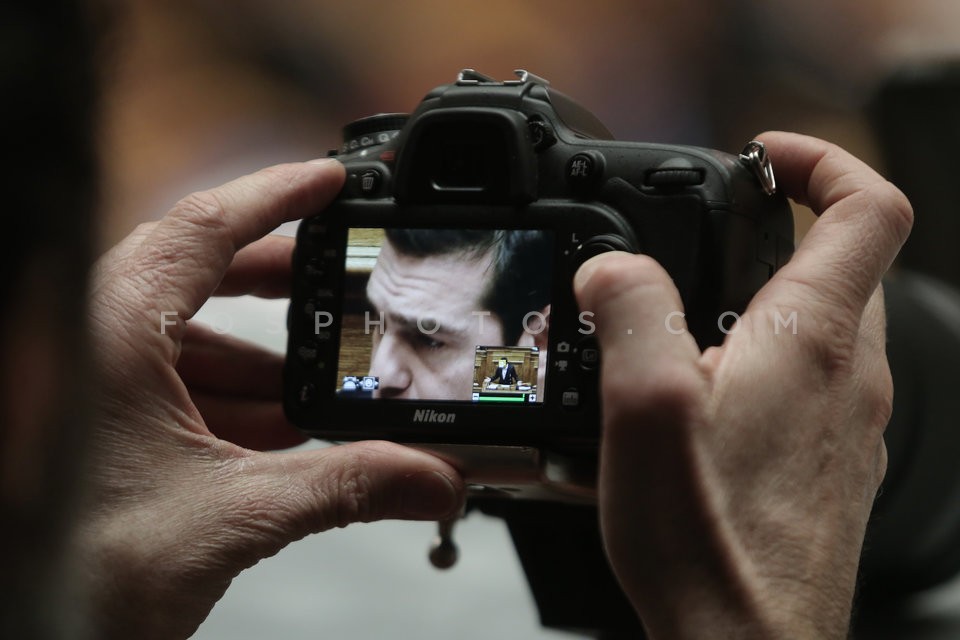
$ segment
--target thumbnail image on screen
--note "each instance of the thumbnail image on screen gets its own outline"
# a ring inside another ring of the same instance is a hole
[[[343,312],[338,369],[338,395],[343,398],[364,399],[435,400],[474,402],[542,402],[549,328],[553,238],[550,232],[536,230],[408,229],[355,228],[348,233]],[[502,355],[512,367],[512,376],[496,377]]]
[[[499,347],[480,346],[476,347],[472,395],[472,401],[477,402],[500,403],[519,403],[538,402],[539,354],[539,347]]]

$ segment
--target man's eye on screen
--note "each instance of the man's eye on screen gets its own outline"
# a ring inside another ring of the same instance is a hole
[[[418,349],[433,351],[438,351],[446,346],[445,342],[436,338],[430,334],[415,332],[412,341],[415,347]]]

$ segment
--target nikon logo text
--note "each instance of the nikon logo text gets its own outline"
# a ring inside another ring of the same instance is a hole
[[[456,414],[452,412],[448,413],[437,412],[437,411],[430,409],[415,410],[413,418],[413,422],[418,423],[454,423],[456,416]]]

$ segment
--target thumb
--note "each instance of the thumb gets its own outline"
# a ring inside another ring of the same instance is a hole
[[[626,397],[638,401],[663,391],[661,381],[695,369],[700,353],[695,341],[686,329],[680,296],[669,275],[656,261],[648,256],[613,252],[591,258],[578,270],[573,284],[581,311],[592,313],[603,355],[604,390],[609,392],[611,384],[624,383]]]
[[[385,519],[440,520],[455,517],[463,507],[465,488],[459,473],[448,464],[426,453],[388,442],[358,442],[324,449],[281,453],[261,453],[240,459],[236,474],[229,482],[231,487],[226,506],[228,529],[232,531],[234,551],[250,556],[246,563],[271,555],[286,545],[307,535],[356,522],[368,522]]]
[[[627,593],[639,593],[656,568],[651,566],[643,546],[637,544],[639,532],[651,529],[650,514],[656,514],[657,535],[672,536],[677,532],[659,524],[676,521],[677,496],[696,492],[690,485],[685,463],[690,456],[687,426],[705,391],[705,383],[697,364],[701,354],[692,336],[685,330],[679,293],[665,270],[649,256],[610,252],[588,260],[577,272],[573,285],[581,311],[592,311],[602,353],[601,384],[603,427],[598,484],[600,519],[605,550],[617,576]]]
[[[452,466],[427,453],[388,442],[358,442],[319,450],[299,452],[292,455],[272,454],[274,464],[268,470],[276,482],[284,483],[294,499],[285,504],[278,515],[293,525],[305,521],[310,533],[348,525],[354,522],[368,522],[385,519],[438,520],[455,516],[463,506],[464,486],[459,474]]]
[[[574,288],[581,310],[592,312],[602,353],[601,385],[603,424],[600,477],[601,509],[610,514],[633,513],[639,500],[648,499],[649,485],[638,481],[638,477],[658,465],[665,456],[674,454],[682,431],[678,427],[701,398],[704,382],[697,363],[701,354],[692,336],[685,330],[679,293],[665,270],[649,256],[609,252],[590,259],[576,273]]]
[[[226,444],[216,450],[216,465],[204,456],[199,473],[186,466],[173,476],[174,486],[157,500],[137,503],[129,515],[119,510],[90,544],[104,557],[94,559],[102,564],[110,586],[99,591],[111,598],[108,625],[119,630],[143,626],[149,638],[186,637],[193,633],[237,574],[306,535],[355,522],[388,518],[443,519],[458,515],[464,498],[464,485],[455,468],[425,453],[386,442],[370,442],[288,453],[254,453]],[[118,631],[115,637],[128,637]]]

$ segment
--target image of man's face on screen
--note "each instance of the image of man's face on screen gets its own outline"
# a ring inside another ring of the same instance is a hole
[[[520,305],[533,307],[522,313],[504,310],[504,303],[495,290],[499,285],[503,294],[515,295],[515,287],[497,273],[504,270],[503,232],[438,231],[434,230],[388,231],[367,286],[367,298],[373,310],[371,318],[379,323],[368,328],[373,342],[369,374],[380,379],[375,397],[405,399],[470,400],[473,388],[476,345],[546,345],[547,327],[538,319],[549,314],[549,300],[525,297]],[[521,319],[529,310],[537,313],[525,323],[531,331],[523,330]],[[529,282],[536,282],[540,276],[529,275]],[[505,315],[513,320],[508,327],[505,323]],[[539,270],[547,267],[541,259]]]

